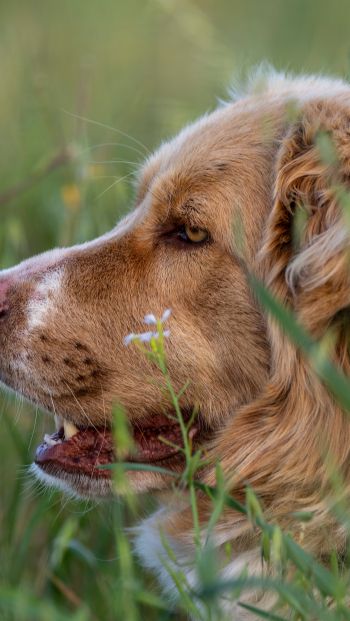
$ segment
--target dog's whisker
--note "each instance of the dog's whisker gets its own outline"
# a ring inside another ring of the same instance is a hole
[[[107,425],[107,418],[105,404],[103,390],[101,385],[101,396],[103,409],[104,419],[105,424],[104,425],[103,434],[105,437]],[[91,473],[90,479],[92,480],[95,472],[96,466],[98,466],[99,457],[101,453],[102,449],[102,444],[101,442],[100,449],[97,454]]]
[[[38,418],[38,407],[36,407],[35,410],[34,424],[33,425],[31,435],[28,443],[27,450],[29,450],[31,446],[36,429],[37,422]]]
[[[133,166],[135,170],[139,170],[139,166],[137,162],[130,161],[126,160],[89,160],[88,164],[95,165],[102,165],[109,164],[107,165],[114,164],[123,164]]]
[[[87,152],[101,148],[113,146],[117,146],[121,147],[126,148],[138,154],[144,159],[145,153],[141,151],[135,147],[127,144],[126,143],[112,142],[107,142],[105,143],[101,143],[95,144],[80,150],[78,154],[83,154]]]
[[[59,418],[57,414],[55,405],[52,392],[50,391],[48,391],[52,407],[53,415],[54,413],[55,420]]]
[[[103,411],[104,421],[104,427],[107,428],[108,424],[108,420],[105,401],[104,395],[104,391],[102,386],[100,383],[101,398]]]
[[[23,409],[24,400],[22,395],[18,395],[18,399],[16,394],[15,407],[15,415],[14,422],[15,426],[17,426],[20,420]]]
[[[109,179],[118,179],[121,177],[118,175],[95,175],[90,179],[92,180]]]
[[[144,150],[145,154],[150,154],[149,149],[139,140],[127,133],[114,127],[92,119],[71,112],[67,110],[63,109],[63,112],[68,115],[79,120],[89,123],[94,125],[114,132],[118,134],[127,138],[136,144]]]
[[[99,199],[107,192],[115,186],[117,185],[126,179],[128,179],[130,176],[135,175],[135,171],[131,171],[131,172],[125,175],[120,178],[116,179],[117,180],[110,185],[97,196],[97,200]]]
[[[70,392],[71,393],[74,400],[78,406],[80,410],[89,424],[89,426],[93,428],[95,431],[99,431],[98,430],[91,419],[90,418],[77,398],[70,386],[65,382],[65,384],[67,388]]]

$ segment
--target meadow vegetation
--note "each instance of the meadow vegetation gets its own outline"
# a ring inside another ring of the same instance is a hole
[[[331,7],[328,0],[297,0],[290,2],[243,0],[147,0],[30,1],[0,2],[0,127],[3,146],[0,153],[0,268],[5,268],[27,257],[57,245],[67,245],[89,239],[108,230],[132,206],[133,180],[139,164],[156,145],[202,113],[215,107],[218,98],[227,98],[226,86],[248,67],[266,59],[282,69],[335,73],[347,78],[350,69],[348,29],[350,10],[347,0],[340,0]],[[167,390],[183,430],[186,468],[173,487],[188,490],[192,505],[199,586],[188,594],[185,578],[169,552],[169,564],[179,595],[179,612],[174,612],[159,590],[154,577],[147,574],[134,559],[128,534],[123,530],[154,509],[157,501],[149,496],[99,503],[71,500],[31,484],[26,471],[36,447],[52,423],[46,415],[8,392],[0,392],[1,448],[0,551],[0,621],[124,621],[185,619],[190,611],[196,619],[212,621],[226,619],[220,603],[223,595],[238,602],[246,589],[257,586],[257,580],[244,574],[234,582],[219,581],[214,550],[203,544],[196,515],[196,474],[204,455],[192,451],[180,409],[167,372],[161,324],[159,337],[141,347],[162,371]],[[218,463],[216,488],[200,488],[213,502],[211,529],[227,505],[245,514],[261,534],[262,557],[274,567],[274,577],[258,585],[276,593],[278,605],[271,615],[255,610],[256,618],[281,619],[288,609],[291,619],[341,621],[350,619],[346,598],[350,579],[348,550],[342,559],[342,568],[334,556],[330,567],[323,567],[275,524],[268,523],[253,489],[247,489],[246,504],[240,504],[226,493]],[[281,308],[260,283],[251,283],[261,302],[300,347],[344,408],[344,416],[350,410],[348,382],[323,355],[322,345],[313,343],[286,309]],[[350,507],[337,504],[338,516],[348,533],[350,526]],[[112,471],[118,485],[122,485],[129,465],[121,463]],[[125,421],[121,409],[115,408],[116,434],[125,434]],[[313,517],[309,514],[298,515],[301,525]],[[345,216],[350,204],[344,199]]]

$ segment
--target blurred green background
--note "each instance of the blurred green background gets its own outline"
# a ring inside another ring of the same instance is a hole
[[[301,72],[325,72],[347,77],[350,71],[349,0],[98,0],[2,0],[0,7],[0,137],[0,268],[7,267],[23,258],[57,245],[88,239],[110,228],[132,203],[132,182],[138,164],[156,145],[202,113],[214,108],[219,98],[225,98],[230,81],[265,59],[277,68]],[[1,435],[0,440],[1,467],[0,528],[0,620],[38,619],[37,603],[44,618],[53,619],[54,611],[65,610],[65,619],[85,605],[84,619],[105,621],[119,619],[121,581],[114,535],[116,505],[89,506],[70,502],[56,494],[29,487],[24,467],[31,462],[36,444],[53,425],[45,415],[7,393],[0,394]],[[145,604],[143,619],[167,618]],[[5,605],[15,596],[23,609],[13,614]],[[153,590],[153,580],[147,577],[146,584]]]

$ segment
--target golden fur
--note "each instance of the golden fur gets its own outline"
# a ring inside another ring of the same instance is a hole
[[[191,380],[182,400],[183,409],[197,407],[209,438],[206,448],[213,464],[220,460],[230,493],[242,500],[247,482],[254,488],[268,515],[300,535],[290,513],[300,510],[314,510],[315,518],[302,534],[305,547],[323,558],[336,548],[340,554],[345,546],[344,533],[327,510],[333,492],[329,480],[329,460],[339,468],[347,489],[350,483],[350,426],[347,418],[313,372],[304,357],[260,307],[249,286],[248,274],[256,274],[279,300],[290,306],[309,333],[319,340],[329,328],[334,332],[333,360],[348,374],[349,368],[347,309],[350,301],[348,258],[349,241],[339,202],[339,185],[349,186],[350,160],[350,86],[339,81],[272,75],[250,87],[249,91],[186,129],[148,160],[141,171],[135,209],[107,236],[88,244],[29,261],[0,275],[6,294],[0,339],[0,379],[36,403],[80,425],[102,425],[109,422],[112,403],[120,401],[132,421],[142,425],[143,417],[168,405],[155,382],[148,381],[155,371],[135,347],[125,347],[122,340],[130,332],[143,332],[142,316],[151,311],[160,317],[164,308],[172,308],[166,350],[169,370],[176,390]],[[257,536],[240,515],[226,510],[218,527],[218,541],[232,541],[234,554],[257,568]],[[175,546],[185,546],[187,556],[191,558],[192,514],[186,505],[176,511],[169,500],[168,509],[156,518]],[[196,246],[179,244],[175,232],[185,224],[209,231],[210,243]],[[129,478],[137,490],[162,489],[169,485],[166,476],[134,472]],[[333,142],[337,158],[326,157],[320,149],[319,138],[327,135]],[[201,524],[205,524],[212,506],[206,497],[198,495]],[[295,237],[295,215],[304,213],[301,233]],[[204,481],[215,484],[214,468],[203,472]],[[79,492],[79,481],[67,475],[66,484]],[[146,555],[142,542],[138,544],[140,554]],[[156,569],[157,561],[144,561]]]

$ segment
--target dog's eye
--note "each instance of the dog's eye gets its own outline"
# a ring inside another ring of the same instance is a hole
[[[184,225],[178,232],[178,237],[182,240],[186,242],[193,243],[199,243],[207,241],[209,237],[209,235],[207,231],[198,227],[193,227],[188,225]]]

